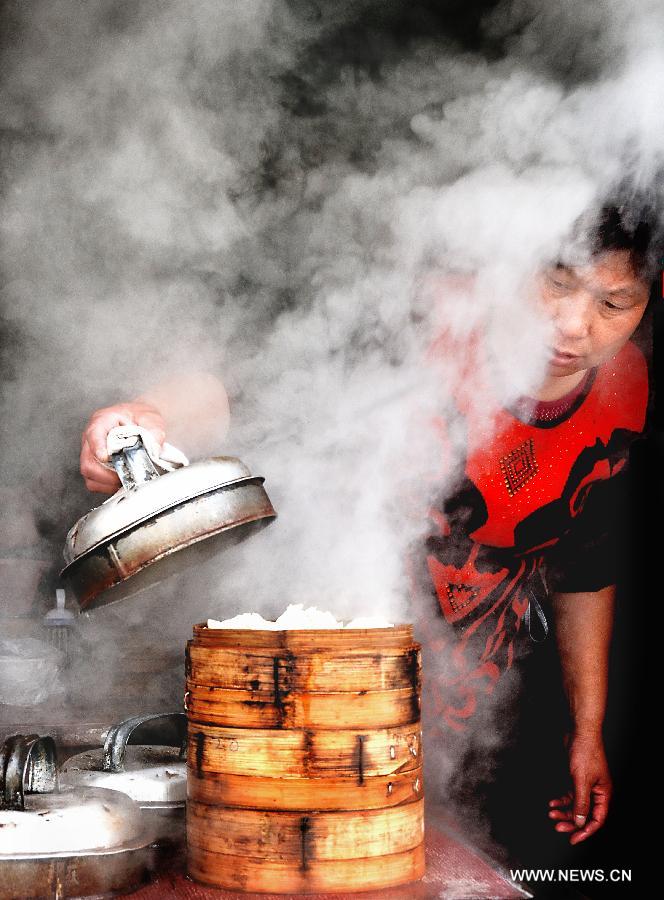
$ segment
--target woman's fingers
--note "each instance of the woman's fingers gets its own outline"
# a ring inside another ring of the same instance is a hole
[[[549,801],[549,817],[552,821],[557,832],[570,835],[570,844],[577,844],[587,839],[604,825],[608,814],[611,793],[610,784],[603,784],[595,785],[590,791],[588,800],[589,810],[584,814],[584,792],[580,790],[574,793],[570,792],[560,797]]]
[[[120,482],[114,470],[109,469],[102,465],[94,455],[90,446],[86,441],[83,445],[80,458],[80,470],[85,482],[86,486],[89,490],[105,493],[113,493],[118,489]]]
[[[570,839],[570,844],[577,844],[585,840],[602,827],[607,819],[610,801],[610,791],[601,790],[597,790],[592,792],[592,808],[589,819],[584,826],[577,831]]]
[[[571,821],[571,814],[569,811],[559,810],[553,810],[548,813],[550,819],[556,821]]]
[[[115,484],[111,486],[106,484],[85,479],[85,487],[91,492],[99,493],[109,495],[115,493],[119,486],[119,481]]]

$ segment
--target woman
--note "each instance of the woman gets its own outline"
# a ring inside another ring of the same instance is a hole
[[[554,330],[546,374],[537,394],[504,409],[492,394],[491,365],[477,342],[468,356],[468,377],[462,372],[455,395],[465,434],[463,474],[452,495],[433,505],[429,532],[419,561],[416,612],[425,641],[425,671],[437,673],[428,682],[435,701],[429,713],[432,727],[454,755],[482,741],[487,711],[497,706],[494,695],[501,676],[510,669],[523,644],[524,632],[545,634],[547,625],[537,598],[550,593],[570,722],[566,738],[571,790],[551,800],[549,816],[558,832],[567,833],[573,845],[585,840],[605,823],[612,789],[602,734],[607,695],[608,663],[620,545],[619,531],[620,499],[630,444],[644,429],[648,399],[648,372],[641,352],[630,340],[648,305],[654,257],[650,229],[643,221],[631,229],[623,225],[620,210],[607,207],[588,238],[592,251],[583,265],[553,265],[539,274],[534,292]],[[445,452],[445,427],[439,423]],[[528,791],[526,772],[520,789]],[[487,417],[492,435],[487,442]],[[466,742],[453,733],[468,734]]]

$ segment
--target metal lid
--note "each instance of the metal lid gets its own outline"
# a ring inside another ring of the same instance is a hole
[[[250,483],[263,484],[264,478],[253,476],[247,466],[235,457],[214,457],[207,460],[197,462],[139,484],[131,490],[122,488],[100,506],[92,510],[76,522],[68,533],[63,553],[67,566],[102,543],[167,510],[206,493]]]
[[[96,786],[121,791],[136,800],[142,805],[183,803],[186,799],[186,761],[187,719],[185,714],[177,712],[148,714],[133,717],[109,728],[104,747],[75,755],[66,761],[60,771],[60,785],[69,787]]]
[[[128,843],[137,841],[144,837],[146,830],[138,804],[121,792],[99,788],[87,788],[44,794],[26,794],[23,809],[0,809],[0,823],[2,837],[0,857],[36,856],[101,851],[122,847]]]
[[[127,747],[123,772],[103,771],[103,749],[94,750],[76,755],[65,762],[60,771],[59,781],[62,787],[102,787],[122,792],[142,805],[157,803],[184,803],[186,799],[186,762],[180,758],[180,749],[171,747],[138,746]]]
[[[47,736],[16,734],[7,739],[0,749],[0,827],[2,831],[0,859],[86,852],[106,852],[112,848],[120,848],[141,838],[149,840],[138,804],[120,792],[96,788],[81,790],[56,791],[55,745],[53,739]]]

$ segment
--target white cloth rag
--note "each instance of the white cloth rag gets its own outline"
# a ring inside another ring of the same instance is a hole
[[[110,431],[107,436],[107,449],[109,456],[135,444],[137,436],[141,438],[144,447],[150,458],[157,468],[165,472],[172,471],[178,468],[189,465],[189,461],[184,453],[172,445],[165,442],[161,448],[153,433],[147,429],[136,425],[129,425],[125,426],[117,426]],[[105,463],[106,468],[113,469],[111,463]]]

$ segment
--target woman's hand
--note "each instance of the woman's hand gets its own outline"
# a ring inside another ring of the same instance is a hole
[[[564,795],[549,802],[549,818],[555,822],[555,831],[570,834],[570,844],[576,844],[585,840],[603,825],[607,817],[612,791],[612,784],[601,735],[572,734],[567,736],[566,741],[569,758],[569,770],[573,788]]]
[[[115,472],[101,464],[108,461],[106,442],[109,431],[116,426],[135,424],[145,428],[153,433],[160,446],[164,443],[165,435],[165,427],[163,417],[157,408],[146,401],[138,400],[106,407],[93,413],[83,433],[80,458],[80,470],[88,490],[111,495],[119,488],[120,482]]]
[[[556,831],[570,834],[570,844],[580,843],[600,828],[606,820],[612,790],[611,779],[603,746],[602,732],[608,685],[608,659],[613,620],[615,587],[610,585],[593,592],[556,593],[553,598],[556,632],[564,686],[568,699],[573,730],[566,738],[572,789],[566,795],[550,801],[549,817],[554,821]]]

